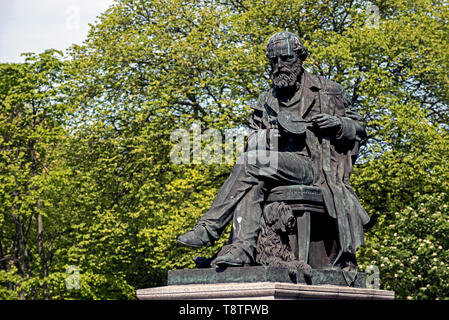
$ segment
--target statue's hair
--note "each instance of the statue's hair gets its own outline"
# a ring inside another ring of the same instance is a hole
[[[303,62],[309,55],[307,48],[303,44],[299,36],[295,34],[288,31],[283,31],[273,34],[269,39],[267,45],[267,51],[266,53],[268,58],[274,57],[275,48],[282,51],[286,50],[284,54],[289,54],[294,51]],[[285,42],[287,44],[287,48],[285,50],[284,46]]]

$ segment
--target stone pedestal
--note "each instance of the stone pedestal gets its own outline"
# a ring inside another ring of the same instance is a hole
[[[168,286],[143,289],[137,290],[137,297],[141,300],[153,300],[204,299],[208,300],[225,299],[229,300],[238,299],[256,299],[260,300],[287,299],[303,300],[307,299],[330,300],[342,299],[367,300],[394,300],[394,292],[390,291],[366,288],[366,277],[364,273],[358,273],[355,278],[339,270],[313,270],[313,276],[307,279],[301,272],[294,275],[289,274],[288,269],[259,266],[255,267],[228,268],[224,270],[216,269],[205,269],[171,270],[168,274]]]
[[[255,282],[253,283],[236,283],[202,284],[176,285],[137,290],[137,295],[138,299],[143,300],[218,300],[222,299],[231,300],[269,300],[282,299],[305,300],[394,300],[394,292],[382,290],[326,285],[314,285],[298,284],[275,282]]]

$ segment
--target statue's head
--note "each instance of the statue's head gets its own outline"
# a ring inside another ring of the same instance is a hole
[[[298,35],[287,31],[283,31],[275,34],[269,39],[267,46],[267,56],[270,60],[271,66],[271,78],[276,88],[283,89],[293,87],[295,86],[302,71],[302,63],[308,57],[308,52],[302,43]]]

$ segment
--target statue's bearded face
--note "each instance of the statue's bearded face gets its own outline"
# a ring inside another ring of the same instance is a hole
[[[271,78],[273,83],[276,88],[280,89],[284,89],[295,86],[301,73],[302,69],[302,62],[299,58],[295,52],[290,52],[292,53],[288,55],[282,54],[277,54],[271,57],[270,56],[271,66]]]

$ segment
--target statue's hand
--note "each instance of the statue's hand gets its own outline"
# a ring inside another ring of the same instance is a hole
[[[276,128],[272,128],[274,129],[269,129],[267,137],[268,147],[269,150],[277,150],[278,145],[280,137],[282,136],[280,130]]]
[[[269,134],[270,138],[274,138],[279,139],[282,135],[282,131],[277,128],[273,129],[270,129],[270,130]]]
[[[314,116],[311,119],[314,125],[318,127],[320,129],[334,129],[338,130],[341,129],[342,123],[341,125],[341,121],[338,117],[327,114],[325,114],[321,113]]]

